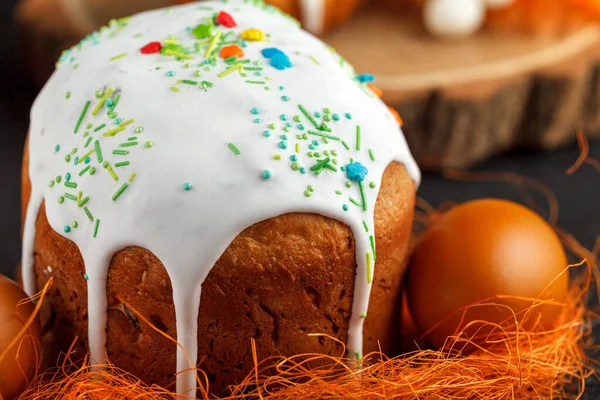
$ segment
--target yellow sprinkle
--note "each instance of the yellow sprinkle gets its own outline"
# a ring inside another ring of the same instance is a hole
[[[110,136],[110,137],[114,136],[118,133],[124,130],[125,130],[125,126],[119,126],[119,127],[112,129],[103,134],[103,136]]]
[[[242,68],[242,64],[238,63],[225,70],[217,75],[220,79],[221,78],[228,75],[237,70],[241,72],[243,67]]]
[[[221,37],[222,36],[222,32],[220,31],[218,31],[212,39],[212,40],[205,54],[205,58],[209,58],[212,53],[215,49],[217,45],[217,43]]]
[[[171,86],[170,89],[171,90],[175,92],[180,92],[180,89],[174,86]]]
[[[106,101],[112,94],[115,88],[109,87],[106,92],[99,101],[93,110],[92,113],[93,116],[96,116],[97,114],[104,105]]]
[[[109,163],[106,167],[107,170],[112,177],[115,181],[118,181],[119,178],[118,177],[110,164]]]
[[[164,42],[163,43],[167,44],[171,44],[175,45],[179,43],[179,40],[177,39],[166,39],[162,41]]]
[[[260,29],[252,28],[253,29],[248,29],[242,32],[241,36],[243,40],[250,41],[261,41],[265,38],[265,33],[261,30]]]
[[[80,161],[82,161],[87,157],[91,155],[94,151],[94,149],[93,149],[89,151],[80,157]]]
[[[128,182],[133,182],[133,181],[137,175],[136,173],[132,173],[128,180],[130,181]]]
[[[130,119],[126,121],[125,121],[120,124],[119,123],[119,127],[124,127],[134,122],[134,119]]]
[[[124,53],[121,53],[123,54],[120,54],[109,59],[109,61],[114,61],[121,58],[125,57],[128,54]]]
[[[278,160],[279,160],[283,157],[279,154],[275,154],[274,156],[273,154],[273,159]]]
[[[179,58],[186,59],[194,59],[194,57],[186,54],[169,49],[165,49],[164,54],[171,55]]]
[[[295,148],[296,152],[299,153],[300,153],[300,144],[298,143],[296,143]]]

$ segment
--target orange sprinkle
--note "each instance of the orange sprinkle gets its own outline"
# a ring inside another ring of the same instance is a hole
[[[388,107],[391,113],[392,113],[401,128],[403,125],[403,120],[399,113],[392,107]]]
[[[240,58],[244,57],[244,53],[242,49],[239,46],[235,45],[230,45],[222,48],[221,47],[220,56],[225,59],[228,58],[235,56],[239,58]]]
[[[383,95],[383,91],[377,87],[371,84],[368,84],[369,89],[379,98],[381,98]]]

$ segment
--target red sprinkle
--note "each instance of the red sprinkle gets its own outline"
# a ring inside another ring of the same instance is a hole
[[[162,46],[160,42],[151,42],[146,45],[140,49],[141,53],[144,54],[152,54],[160,52],[162,48]]]
[[[216,18],[216,23],[225,27],[230,28],[236,27],[237,25],[235,21],[231,15],[223,11],[221,11]]]

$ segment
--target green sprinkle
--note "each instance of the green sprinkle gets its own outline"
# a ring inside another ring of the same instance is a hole
[[[94,219],[93,216],[87,207],[84,207],[84,211],[88,217],[91,222],[93,222]]]
[[[347,188],[351,188],[352,186],[352,185],[351,181],[346,181],[345,185]]]
[[[367,209],[367,204],[366,197],[364,189],[364,185],[362,181],[358,181],[358,183],[360,191],[362,203],[362,207],[365,212]]]
[[[349,197],[349,201],[355,205],[361,208],[362,208],[362,205],[357,201],[351,197]]]
[[[66,182],[65,181],[64,186],[71,188],[77,188],[77,184],[74,182]]]
[[[87,101],[84,106],[77,121],[76,125],[74,129],[74,134],[76,134],[84,118],[91,103],[90,101]]]
[[[346,142],[344,141],[342,141],[343,146],[347,149],[345,150],[350,150],[350,148]]]
[[[84,148],[87,148],[93,139],[92,137],[89,137],[86,142],[84,146]]]
[[[183,53],[172,50],[173,49],[166,48],[162,53],[166,55],[169,55],[174,56],[181,59],[194,59],[194,57]]]
[[[335,193],[338,195],[342,195],[342,192],[340,190],[336,190]]]
[[[83,207],[89,200],[90,199],[89,196],[86,196],[86,197],[78,201],[78,207]]]
[[[65,193],[64,196],[66,198],[70,200],[77,201],[77,197],[69,193]]]
[[[244,82],[247,82],[245,83],[254,84],[258,84],[263,85],[267,83],[263,81],[258,81],[248,80]]]
[[[96,132],[100,130],[106,126],[106,124],[102,124],[100,125],[94,129],[94,132]]]
[[[94,175],[96,171],[96,168],[95,167],[91,167],[90,171],[90,175]]]
[[[119,198],[124,191],[128,188],[128,184],[126,183],[124,183],[115,193],[112,197],[112,200],[115,201]]]
[[[189,80],[182,80],[181,82],[185,84],[192,85],[198,85],[198,82],[197,81]]]
[[[355,357],[358,362],[361,358],[360,352],[356,351],[358,352],[355,352]]]
[[[65,94],[65,98],[68,99],[71,97],[71,92],[67,91]]]
[[[138,144],[138,142],[124,142],[126,143],[122,143],[118,146],[121,147],[126,147],[137,146]]]
[[[368,152],[371,160],[374,161],[375,161],[375,158],[374,153],[372,149],[369,149]]]
[[[234,154],[238,155],[240,154],[240,150],[232,143],[229,143],[228,146],[233,152]]]
[[[373,270],[371,258],[371,254],[369,253],[366,254],[367,270],[367,283],[371,284],[373,280]]]
[[[370,188],[374,189],[376,187],[376,183],[374,182],[370,182],[369,187],[370,185]]]
[[[84,160],[91,155],[94,151],[95,150],[89,150],[89,151],[80,157],[79,160]]]
[[[53,180],[49,182],[49,187],[52,188],[55,184],[55,180],[54,182]]]
[[[314,165],[309,169],[312,171],[318,171],[323,169],[330,162],[330,158],[328,156],[326,159],[320,160]]]
[[[117,55],[109,59],[110,62],[117,60],[126,56],[127,55],[126,53],[122,53],[122,54]]]
[[[339,137],[330,135],[324,133],[312,131],[308,131],[309,134],[326,138],[333,140],[339,141],[340,139]]]
[[[114,150],[113,149],[112,154],[117,155],[128,155],[129,153],[129,151],[125,150]]]
[[[370,235],[370,242],[373,254],[373,259],[376,260],[376,251],[375,240],[373,235]]]
[[[309,190],[305,190],[304,192],[304,196],[307,197],[311,197],[312,195],[310,191]]]
[[[146,141],[144,145],[145,147],[146,148],[151,148],[153,146],[153,142],[151,141],[147,141],[147,143]]]
[[[94,145],[95,147],[95,152],[97,156],[98,163],[102,163],[103,161],[102,153],[101,150],[100,145],[98,140],[96,140]]]
[[[78,204],[81,202],[83,194],[82,191],[79,191],[77,196],[77,200]]]
[[[119,162],[114,164],[115,167],[119,167],[126,166],[130,165],[130,162],[129,161],[125,161],[123,162]]]
[[[93,235],[94,238],[96,238],[98,232],[100,221],[99,219],[96,219]]]
[[[369,232],[369,229],[367,224],[366,221],[363,220],[363,225],[365,229],[366,232]]]
[[[360,150],[361,148],[361,130],[360,126],[357,126],[356,129],[356,150]]]
[[[62,196],[61,195],[58,199],[58,203],[61,204],[65,203],[64,202],[64,197]]]
[[[114,101],[113,102],[112,106],[108,109],[107,114],[110,115],[114,113],[114,109],[115,109],[120,99],[120,94],[117,94]]]
[[[111,87],[107,89],[107,90],[101,98],[93,110],[92,113],[93,116],[96,116],[100,109],[104,106],[106,101],[114,91],[114,88]]]
[[[306,109],[304,106],[300,105],[298,105],[299,110],[303,113],[306,118],[312,123],[315,128],[319,129],[320,127],[317,122],[313,117]]]
[[[366,315],[368,314],[364,313],[362,315],[361,313],[361,318],[364,319],[368,316]]]
[[[63,178],[59,175],[60,176],[57,176],[55,180],[56,180],[57,183],[60,183],[62,179]]]

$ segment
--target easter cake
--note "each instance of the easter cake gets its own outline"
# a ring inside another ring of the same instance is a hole
[[[397,344],[401,285],[420,174],[404,140],[397,115],[381,102],[370,83],[371,75],[357,75],[350,64],[332,49],[300,28],[295,20],[258,2],[209,1],[146,12],[111,24],[62,54],[54,73],[34,103],[23,165],[23,281],[27,292],[33,294],[51,278],[55,279],[47,296],[51,310],[43,317],[45,331],[64,341],[76,336],[95,364],[109,361],[144,380],[190,394],[198,384],[189,369],[197,365],[204,371],[215,394],[243,378],[253,365],[251,339],[255,342],[258,358],[316,352],[339,355],[346,344],[348,355],[355,358],[379,348],[392,353]]]

